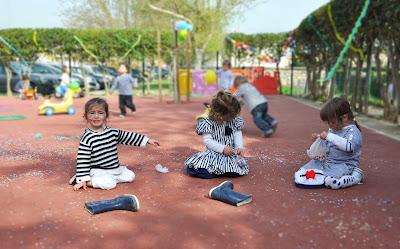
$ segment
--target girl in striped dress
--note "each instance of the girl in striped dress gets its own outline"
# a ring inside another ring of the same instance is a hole
[[[236,177],[248,174],[249,169],[244,159],[242,132],[244,125],[243,119],[238,117],[241,107],[239,101],[229,93],[221,91],[213,97],[209,116],[206,120],[198,124],[196,131],[197,135],[202,135],[206,150],[195,154],[187,159],[184,163],[189,175],[195,177],[209,179],[221,176],[230,177]]]
[[[104,99],[100,98],[94,98],[85,103],[84,117],[90,127],[86,129],[81,138],[78,152],[76,174],[70,180],[70,184],[75,186],[72,188],[76,191],[81,188],[86,189],[87,186],[95,188],[108,189],[115,188],[117,183],[126,182],[131,182],[135,179],[135,174],[125,166],[120,166],[117,151],[117,144],[121,144],[144,147],[148,144],[156,146],[159,146],[159,142],[137,133],[124,131],[106,126],[106,123],[109,116],[108,105]]]

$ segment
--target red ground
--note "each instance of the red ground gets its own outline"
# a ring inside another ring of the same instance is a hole
[[[169,104],[159,105],[157,97],[135,97],[134,101],[138,109],[136,116],[128,116],[124,119],[119,119],[118,97],[108,97],[111,111],[110,126],[142,133],[160,141],[161,147],[142,148],[126,146],[119,147],[120,162],[135,172],[136,178],[133,183],[119,184],[115,189],[107,191],[95,189],[74,192],[67,181],[74,173],[79,138],[58,140],[56,136],[81,136],[85,126],[82,120],[83,106],[87,99],[75,99],[76,115],[38,116],[37,109],[44,99],[23,101],[15,98],[0,98],[0,115],[26,115],[28,119],[12,121],[0,121],[1,134],[0,139],[0,248],[232,248],[400,248],[400,207],[399,182],[400,143],[366,129],[362,130],[364,140],[360,166],[366,173],[364,184],[342,190],[319,189],[314,191],[294,188],[294,171],[310,160],[305,153],[311,143],[310,134],[326,130],[325,126],[319,119],[319,111],[284,96],[269,97],[270,114],[280,122],[277,131],[271,138],[263,139],[252,121],[252,117],[247,110],[241,111],[245,121],[244,138],[250,174],[240,178],[232,179],[236,191],[253,195],[253,203],[237,207],[203,197],[213,188],[228,178],[205,180],[188,177],[182,163],[191,155],[204,149],[201,136],[197,136],[194,131],[194,118],[205,110],[201,102],[210,99],[206,97],[192,99],[192,103],[179,105]],[[139,212],[115,211],[92,216],[84,208],[85,202],[114,198],[123,194],[135,194],[141,202]],[[154,169],[157,164],[167,166],[171,172],[166,174],[159,173]],[[43,139],[34,139],[37,133],[43,134]]]

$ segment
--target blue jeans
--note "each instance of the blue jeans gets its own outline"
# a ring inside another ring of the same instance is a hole
[[[253,116],[254,122],[257,126],[259,128],[264,132],[271,130],[272,130],[271,125],[272,124],[275,122],[276,122],[268,113],[268,103],[266,102],[258,105],[252,110],[252,114]]]

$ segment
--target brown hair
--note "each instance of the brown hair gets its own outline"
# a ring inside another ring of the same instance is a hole
[[[69,67],[64,65],[62,68],[62,73],[66,73],[66,71],[68,68]]]
[[[23,75],[22,78],[23,81],[28,80],[31,78],[27,75]]]
[[[102,105],[104,107],[106,115],[106,119],[108,119],[109,115],[108,104],[103,98],[96,97],[89,100],[85,105],[84,114],[83,113],[83,117],[87,122],[87,115],[90,109],[93,105]]]
[[[229,68],[231,68],[231,62],[228,60],[224,60],[222,64],[224,67],[224,65],[228,65]]]
[[[348,115],[348,118],[352,124],[355,124],[357,128],[361,131],[361,129],[357,122],[355,120],[354,115],[351,109],[351,107],[349,103],[346,99],[338,97],[330,100],[324,105],[320,112],[320,117],[322,121],[324,121],[332,123],[336,123],[343,122],[342,120],[342,116],[346,114]]]
[[[213,97],[212,102],[210,107],[211,109],[209,115],[209,119],[216,122],[220,124],[224,121],[226,117],[232,116],[232,117],[237,115],[240,111],[241,110],[241,106],[238,100],[238,99],[228,92],[221,90]]]
[[[249,82],[248,81],[248,78],[245,76],[236,76],[234,80],[234,87],[237,88],[238,88],[240,84],[245,83]]]
[[[119,66],[121,66],[121,65],[125,67],[127,71],[128,74],[130,74],[130,66],[129,68],[128,64],[124,63],[119,63]]]

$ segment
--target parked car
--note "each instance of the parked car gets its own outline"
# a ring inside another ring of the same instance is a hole
[[[161,76],[162,78],[166,78],[168,77],[169,71],[167,69],[163,68],[161,68]],[[159,76],[159,72],[158,67],[159,66],[154,67],[154,78],[156,78],[156,80]]]
[[[55,74],[59,76],[59,81],[61,82],[62,69],[60,65],[51,64],[39,63],[34,63],[33,62],[31,71],[34,73],[49,74]],[[100,86],[97,82],[96,79],[88,75],[84,77],[86,77],[86,81],[88,82],[90,91],[97,90],[101,87]],[[83,78],[81,74],[77,74],[72,72],[71,82],[75,82],[74,81],[79,83],[82,89],[84,89],[84,83]]]
[[[105,89],[105,87],[104,80],[102,75],[94,74],[93,73],[89,68],[85,67],[85,75],[89,75],[94,78],[99,85],[99,90],[101,90]],[[81,67],[73,67],[72,66],[71,71],[77,74],[82,74],[82,70]]]
[[[37,86],[37,92],[43,95],[49,95],[54,94],[54,90],[59,83],[57,78],[53,75],[46,75],[31,73],[30,76],[30,84],[33,90]],[[3,65],[0,65],[0,93],[7,93],[7,76],[6,71]],[[11,88],[13,92],[16,85],[21,79],[22,75],[18,70],[11,66]]]
[[[103,76],[103,72],[102,68],[96,65],[91,65],[93,66],[87,66],[89,70],[90,70],[95,74]],[[112,75],[108,69],[106,67],[105,71],[106,69],[106,77],[109,82],[113,82],[114,81],[116,76]],[[118,73],[117,77],[119,75]]]
[[[132,77],[137,79],[138,83],[140,83],[144,82],[144,78],[141,72],[138,68],[134,67],[131,67],[131,73]]]
[[[108,70],[110,74],[114,76],[114,77],[118,77],[119,75],[118,69],[116,69],[113,67],[107,67]]]

